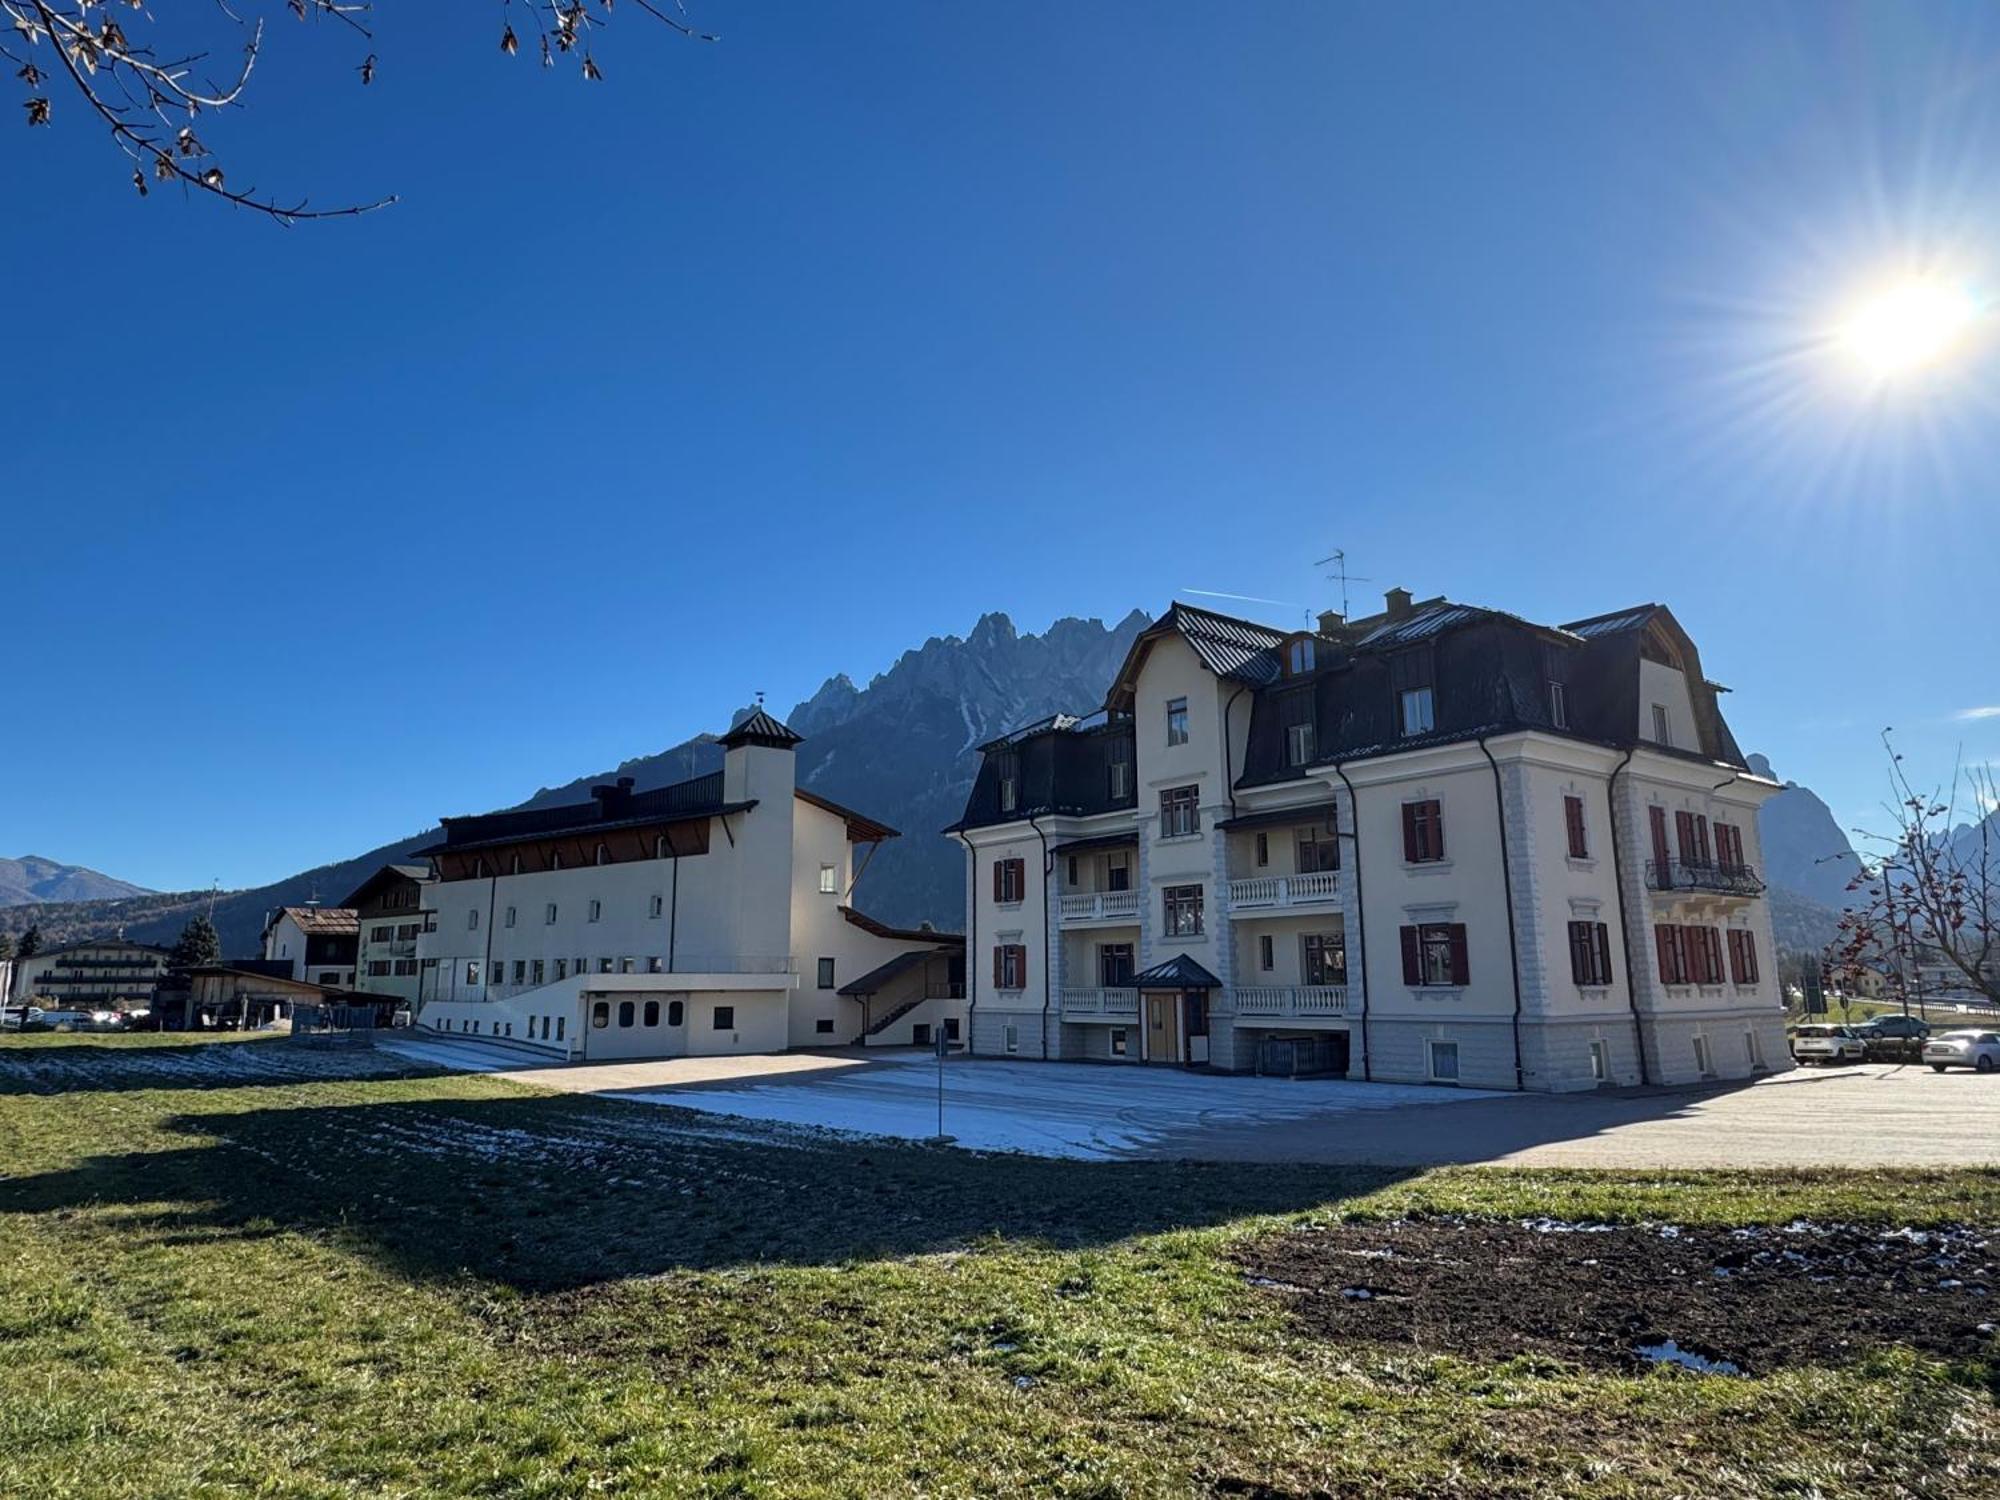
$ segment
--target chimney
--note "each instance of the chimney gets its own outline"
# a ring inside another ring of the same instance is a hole
[[[624,815],[635,783],[633,777],[619,777],[615,785],[602,784],[591,787],[591,796],[597,801],[600,819],[609,821]]]
[[[1346,620],[1341,612],[1330,610],[1320,611],[1318,618],[1318,634],[1324,637],[1337,638],[1345,628]]]
[[[1409,590],[1399,587],[1385,590],[1385,613],[1389,621],[1397,621],[1407,617],[1412,611],[1413,596]]]

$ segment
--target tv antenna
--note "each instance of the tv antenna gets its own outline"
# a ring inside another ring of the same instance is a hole
[[[1336,548],[1329,557],[1321,558],[1316,565],[1323,567],[1332,566],[1334,570],[1325,575],[1329,581],[1337,581],[1340,587],[1341,612],[1344,619],[1350,614],[1347,585],[1351,581],[1373,581],[1365,576],[1350,575],[1347,571],[1345,550]]]

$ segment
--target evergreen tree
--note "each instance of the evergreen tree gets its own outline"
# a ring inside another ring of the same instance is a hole
[[[14,956],[15,949],[14,940],[11,934],[0,932],[0,962],[4,962]]]
[[[187,923],[169,955],[169,966],[178,970],[186,970],[217,962],[220,957],[220,944],[217,932],[207,915],[197,915]]]
[[[39,924],[29,926],[20,940],[17,950],[17,957],[24,959],[32,957],[41,951],[42,942]]]

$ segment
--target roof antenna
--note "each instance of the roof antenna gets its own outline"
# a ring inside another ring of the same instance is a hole
[[[760,710],[763,708],[766,694],[764,690],[757,690],[754,695],[756,707]]]
[[[1324,576],[1330,581],[1337,581],[1340,586],[1341,612],[1343,619],[1350,616],[1347,585],[1351,581],[1373,581],[1363,576],[1347,574],[1345,550],[1336,548],[1330,556],[1320,559],[1316,565],[1324,567],[1332,565],[1336,570]]]

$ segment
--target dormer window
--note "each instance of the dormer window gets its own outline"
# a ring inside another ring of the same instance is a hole
[[[1566,698],[1566,688],[1562,682],[1551,680],[1548,685],[1550,706],[1550,717],[1551,727],[1560,730],[1567,730],[1569,726]]]
[[[1010,753],[1001,758],[999,769],[999,808],[1002,813],[1012,813],[1017,810],[1019,803],[1019,766],[1018,757]]]
[[[1435,727],[1435,713],[1434,690],[1428,686],[1405,689],[1399,696],[1401,736],[1408,737],[1431,733]]]
[[[601,842],[596,845],[595,854],[595,863],[601,866],[610,863],[610,858],[607,845]]]
[[[1108,789],[1111,800],[1115,802],[1123,801],[1133,795],[1131,754],[1133,748],[1131,743],[1121,738],[1112,741],[1109,752],[1108,775]]]
[[[510,873],[514,875],[518,875],[522,873],[522,860],[521,855],[517,852],[511,856],[510,867]]]
[[[1651,706],[1652,728],[1652,739],[1654,743],[1670,748],[1673,743],[1669,711],[1666,705],[1656,703]]]
[[[1312,672],[1315,666],[1315,643],[1311,636],[1303,636],[1294,640],[1287,649],[1286,666],[1288,675],[1297,676]]]
[[[1168,746],[1186,745],[1189,741],[1188,700],[1184,697],[1170,699],[1166,706],[1166,742]]]

